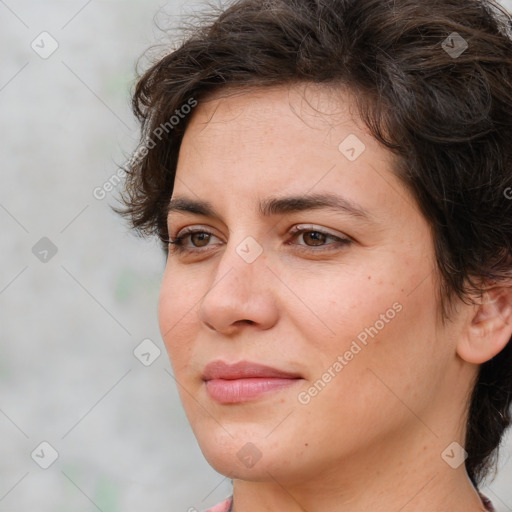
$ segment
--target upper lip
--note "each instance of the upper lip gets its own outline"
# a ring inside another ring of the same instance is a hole
[[[280,370],[272,367],[252,362],[242,361],[232,364],[227,363],[223,361],[218,360],[208,363],[204,369],[202,377],[204,381],[215,379],[224,379],[228,380],[248,378],[260,378],[264,377],[275,378],[301,378],[300,374]]]

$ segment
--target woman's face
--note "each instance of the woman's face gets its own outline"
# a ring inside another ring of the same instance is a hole
[[[301,482],[336,474],[368,468],[376,456],[414,458],[429,447],[442,465],[441,450],[455,440],[451,427],[464,412],[462,398],[468,387],[455,347],[457,324],[438,325],[433,243],[430,229],[412,197],[392,173],[392,155],[375,141],[353,114],[355,101],[348,95],[310,86],[302,97],[299,88],[276,87],[198,103],[181,147],[172,200],[208,203],[211,210],[187,208],[184,202],[172,208],[167,221],[172,241],[188,228],[200,233],[184,237],[182,251],[171,245],[161,290],[158,317],[185,411],[205,457],[216,470],[231,477],[258,481]],[[242,368],[240,376],[252,379],[224,380],[237,374],[204,374],[206,366],[215,360],[230,364],[245,362],[260,364],[286,373],[284,380],[266,371],[258,374]],[[313,198],[337,198],[338,206],[312,208],[305,201],[277,202],[287,198]]]

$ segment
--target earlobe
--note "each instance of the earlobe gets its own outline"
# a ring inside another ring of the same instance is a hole
[[[512,286],[491,288],[484,293],[479,305],[474,306],[466,324],[462,336],[457,345],[457,353],[465,361],[475,364],[481,364],[491,359],[505,348],[512,338]]]

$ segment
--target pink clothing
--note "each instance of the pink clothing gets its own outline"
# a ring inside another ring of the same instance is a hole
[[[214,507],[204,511],[205,512],[230,512],[230,510],[232,503],[232,496],[224,501],[215,506]]]
[[[211,508],[203,512],[231,512],[232,502],[232,496],[212,508]],[[480,496],[485,507],[488,512],[496,512],[492,504],[489,499],[484,496],[480,494]]]

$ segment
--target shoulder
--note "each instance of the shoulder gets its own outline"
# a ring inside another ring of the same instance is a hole
[[[229,512],[231,505],[232,501],[232,497],[229,497],[229,498],[220,503],[215,506],[204,511],[205,512]]]

